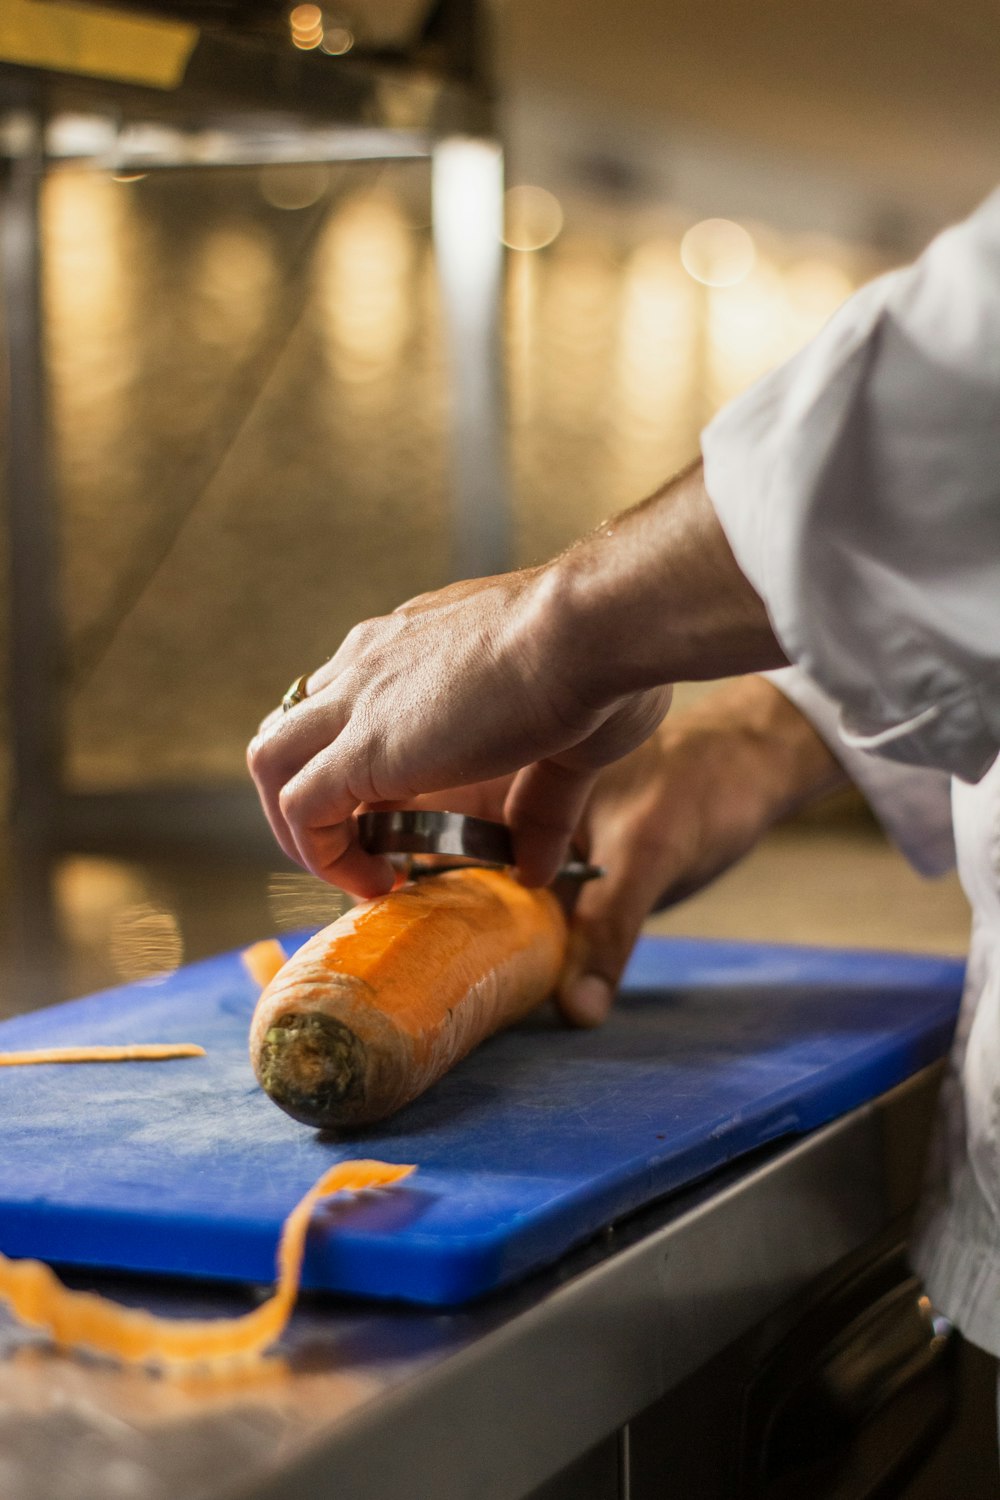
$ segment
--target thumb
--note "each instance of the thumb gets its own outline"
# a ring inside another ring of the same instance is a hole
[[[640,838],[623,840],[620,834],[613,849],[603,850],[595,843],[589,858],[606,869],[605,875],[583,886],[572,915],[567,966],[557,991],[556,1002],[565,1019],[576,1026],[593,1027],[602,1024],[609,1014],[619,982],[645,919],[659,898],[667,879],[650,856],[649,844]]]
[[[564,860],[572,836],[581,818],[596,775],[596,771],[569,768],[553,760],[544,760],[525,767],[516,776],[506,800],[504,812],[513,837],[518,873],[523,882],[530,886],[546,885],[554,878]]]

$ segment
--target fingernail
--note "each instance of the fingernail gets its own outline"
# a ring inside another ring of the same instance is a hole
[[[584,975],[567,989],[564,998],[565,1007],[577,1024],[587,1027],[597,1027],[605,1021],[612,1005],[613,993],[611,985],[604,979],[595,975]]]

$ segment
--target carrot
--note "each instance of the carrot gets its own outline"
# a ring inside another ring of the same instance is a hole
[[[0,1067],[25,1065],[168,1060],[206,1055],[204,1047],[190,1043],[165,1044],[101,1045],[71,1046],[8,1052],[0,1052]]]
[[[278,1280],[273,1296],[251,1311],[235,1318],[170,1320],[155,1316],[142,1309],[128,1308],[91,1292],[73,1291],[63,1285],[47,1265],[36,1260],[0,1258],[0,1297],[22,1322],[47,1330],[59,1346],[104,1353],[124,1362],[182,1368],[194,1365],[216,1367],[258,1358],[284,1331],[297,1297],[307,1229],[316,1202],[337,1192],[357,1192],[399,1182],[416,1168],[363,1160],[340,1163],[327,1171],[290,1212],[283,1225],[278,1250]]]
[[[471,867],[426,878],[358,906],[308,941],[282,968],[260,997],[251,1028],[251,1058],[257,1077],[271,1098],[296,1119],[317,1126],[354,1126],[384,1119],[421,1093],[485,1037],[525,1015],[553,990],[564,962],[567,932],[563,911],[550,891],[526,889],[506,873]]]
[[[266,939],[253,944],[242,952],[241,956],[244,966],[252,980],[262,989],[269,984],[286,962],[286,954],[277,939]]]

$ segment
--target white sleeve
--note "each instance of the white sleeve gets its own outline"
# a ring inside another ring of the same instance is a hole
[[[1000,191],[964,223],[943,233],[914,265],[880,278],[850,299],[813,342],[722,411],[702,435],[706,486],[739,563],[765,603],[784,651],[841,707],[840,733],[845,743],[916,765],[939,767],[972,782],[981,778],[1000,750]]]
[[[940,876],[955,866],[950,775],[940,770],[905,765],[845,744],[838,731],[839,711],[837,705],[796,666],[762,674],[800,710],[834,755],[865,798],[889,838],[917,871],[926,876]]]

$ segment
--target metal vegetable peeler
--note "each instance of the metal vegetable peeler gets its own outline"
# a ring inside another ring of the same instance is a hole
[[[358,818],[359,839],[362,847],[369,853],[386,856],[403,865],[410,879],[466,866],[511,867],[515,864],[513,843],[508,826],[493,821],[451,812],[418,810],[402,811],[363,812]],[[580,883],[603,876],[603,868],[575,859],[567,862],[558,873],[556,880]]]

